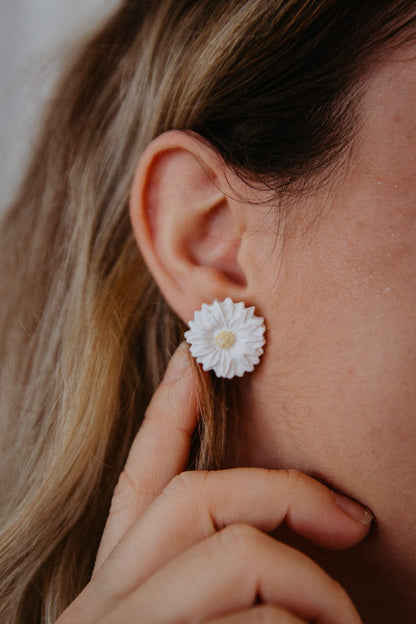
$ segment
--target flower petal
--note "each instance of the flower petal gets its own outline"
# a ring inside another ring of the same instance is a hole
[[[203,366],[203,370],[213,370],[218,377],[231,378],[235,376],[241,377],[245,372],[252,371],[263,353],[265,325],[263,319],[254,315],[255,310],[254,306],[246,308],[243,302],[234,303],[230,297],[221,302],[216,299],[212,305],[203,304],[200,311],[195,312],[194,319],[189,322],[190,329],[185,334],[185,338],[191,345],[190,350],[192,354]],[[223,330],[233,332],[237,342],[222,347],[215,342],[215,336]]]

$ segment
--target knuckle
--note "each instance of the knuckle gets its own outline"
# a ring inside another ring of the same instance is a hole
[[[180,473],[174,477],[162,492],[162,496],[169,509],[177,512],[180,508],[181,514],[185,514],[188,523],[192,525],[193,529],[197,530],[206,537],[212,534],[214,525],[209,507],[204,499],[204,484],[206,480],[208,471],[190,471]]]
[[[133,477],[125,468],[120,474],[117,484],[114,490],[111,504],[110,513],[113,514],[125,509],[135,508],[139,503],[148,505],[157,497],[159,493],[150,487],[145,478],[140,478],[139,476]]]
[[[201,483],[201,477],[205,476],[206,472],[184,471],[174,477],[164,489],[163,491],[163,495],[176,499],[185,500],[195,500],[199,495]]]
[[[287,480],[288,482],[289,490],[292,491],[296,490],[298,486],[300,481],[304,479],[304,474],[298,470],[290,468],[291,469],[284,469],[282,472]]]
[[[243,558],[249,557],[253,550],[256,550],[262,535],[261,531],[248,524],[238,523],[227,526],[217,534],[220,538],[221,547],[228,553]]]
[[[182,473],[175,476],[165,487],[162,492],[162,496],[169,498],[182,498],[186,496],[188,492],[189,488],[189,483],[185,473]]]
[[[137,489],[135,483],[124,469],[120,474],[117,484],[114,490],[111,506],[110,513],[114,513],[131,505],[134,501],[137,495]]]
[[[210,475],[213,474],[209,471],[185,471],[175,476],[165,488],[162,493],[166,503],[172,509],[177,510],[179,507],[186,514],[187,522],[191,522],[195,529],[196,527],[202,536],[207,537],[219,529],[210,508],[210,494],[211,484]]]

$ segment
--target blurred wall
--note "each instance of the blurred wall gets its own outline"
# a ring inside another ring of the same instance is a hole
[[[35,131],[39,124],[38,116],[63,63],[66,55],[83,36],[98,25],[113,8],[119,4],[119,0],[0,0],[0,209],[9,201],[17,185],[25,165]]]

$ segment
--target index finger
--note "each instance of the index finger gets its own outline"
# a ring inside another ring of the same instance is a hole
[[[114,493],[109,515],[97,556],[94,573],[98,570],[121,539],[142,513],[163,490],[173,477],[185,469],[189,455],[192,437],[197,421],[197,403],[195,381],[190,364],[191,358],[186,343],[182,343],[175,352],[168,366],[162,382],[156,391],[146,411],[143,423],[133,443],[125,466]]]

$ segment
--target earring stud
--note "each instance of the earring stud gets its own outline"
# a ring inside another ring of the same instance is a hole
[[[192,355],[202,366],[205,371],[213,370],[217,377],[230,379],[236,376],[241,377],[244,373],[253,371],[263,353],[265,325],[263,318],[254,314],[255,306],[245,307],[243,302],[234,303],[228,296],[223,302],[216,300],[211,304],[202,304],[201,310],[195,312],[193,320],[188,323],[190,328],[184,335],[186,340],[190,345],[190,351]]]

